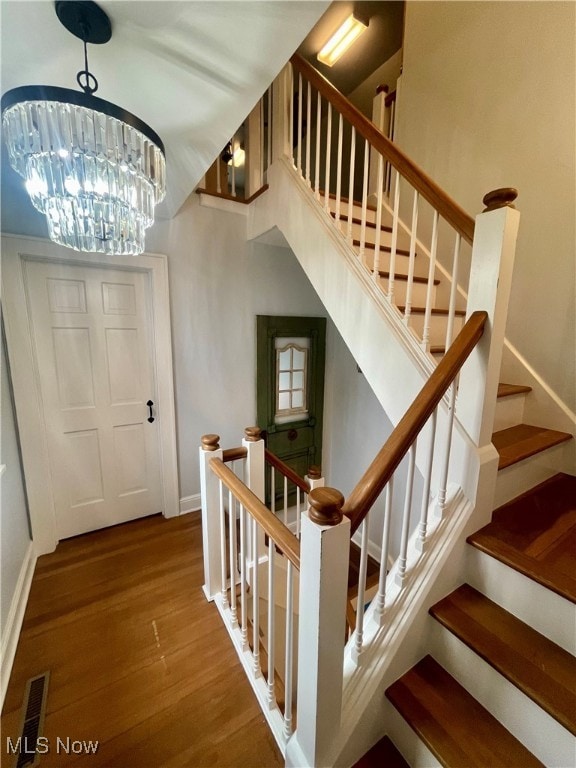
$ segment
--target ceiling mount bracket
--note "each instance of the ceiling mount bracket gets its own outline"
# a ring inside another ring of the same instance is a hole
[[[68,31],[86,43],[101,44],[108,42],[112,35],[112,29],[109,17],[93,0],[55,0],[55,10],[59,20]]]

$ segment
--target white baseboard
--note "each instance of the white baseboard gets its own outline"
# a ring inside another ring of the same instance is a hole
[[[0,710],[3,705],[15,655],[33,576],[36,562],[36,557],[33,542],[30,542],[24,557],[5,626],[2,628],[0,672]]]
[[[201,495],[198,493],[180,499],[180,514],[186,514],[192,512],[199,511],[201,508]]]

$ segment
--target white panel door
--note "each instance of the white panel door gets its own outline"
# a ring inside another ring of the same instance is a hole
[[[26,291],[32,325],[32,335],[41,388],[56,511],[57,537],[61,539],[162,511],[161,474],[154,375],[149,283],[145,273],[85,266],[75,266],[28,260],[25,269]],[[153,422],[149,422],[148,400],[153,400]]]

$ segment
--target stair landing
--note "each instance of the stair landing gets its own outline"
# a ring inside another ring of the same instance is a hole
[[[576,477],[564,474],[558,474],[496,510],[493,514],[492,522],[468,538],[469,543],[576,604]]]

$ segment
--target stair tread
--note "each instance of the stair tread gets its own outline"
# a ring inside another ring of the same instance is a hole
[[[413,282],[420,284],[427,284],[429,280],[425,277],[413,276]],[[408,275],[401,273],[396,272],[394,276],[395,280],[408,281]],[[389,271],[379,270],[379,276],[384,278],[389,279],[390,275]],[[438,285],[441,281],[438,279],[434,279],[434,285]],[[372,268],[372,274],[374,271]]]
[[[503,469],[542,451],[562,443],[572,438],[572,434],[526,424],[521,424],[495,432],[492,436],[492,441],[500,456],[498,469]]]
[[[351,202],[353,206],[362,207],[362,202],[356,201],[354,200],[350,201],[350,199],[346,197],[341,195],[340,198],[341,202],[343,202],[347,204]],[[373,211],[377,210],[376,206],[371,204],[367,204],[367,210]],[[324,189],[319,189],[319,194],[323,199],[326,195]],[[331,199],[335,200],[337,196],[333,193],[329,193],[328,196]]]
[[[358,217],[352,216],[352,224],[362,225],[362,220]],[[392,227],[385,225],[381,225],[381,230],[388,233],[392,233]],[[376,229],[376,223],[369,221],[365,222],[366,227],[372,229]],[[347,221],[351,218],[346,214],[340,213],[340,221]],[[331,211],[331,216],[335,218],[336,215],[335,211]]]
[[[430,347],[430,353],[433,355],[444,355],[446,351],[446,347],[443,345],[436,345]]]
[[[376,743],[369,751],[354,764],[353,768],[382,768],[383,765],[387,768],[411,768],[388,736],[384,736],[381,740]]]
[[[432,315],[439,316],[448,316],[449,312],[449,309],[443,308],[432,308],[431,311]],[[410,308],[411,314],[425,314],[427,308],[418,306],[414,306]],[[466,310],[455,310],[454,312],[455,316],[464,317],[466,314]],[[404,312],[406,308],[405,306],[398,306],[398,309],[402,312]]]
[[[467,584],[464,584],[431,608],[430,612],[432,616],[572,733],[576,735],[576,664],[573,656]]]
[[[405,249],[397,248],[396,251],[396,255],[406,256],[406,257],[410,256],[410,251]],[[387,253],[391,253],[391,246],[380,244],[379,251]],[[375,249],[375,244],[368,241],[364,244],[367,249],[371,250]],[[352,243],[356,247],[360,247],[361,243],[359,239],[353,239]],[[417,253],[414,254],[417,256]]]
[[[523,385],[515,385],[501,382],[498,386],[497,398],[502,398],[522,394],[526,394],[532,391],[531,387]]]
[[[492,522],[468,537],[468,542],[472,545],[576,604],[576,477],[560,473],[499,508],[493,513]]]
[[[445,766],[474,768],[522,766],[526,768],[544,765],[521,744],[517,739],[430,656],[426,656],[387,689],[386,696],[392,703],[439,761]]]

